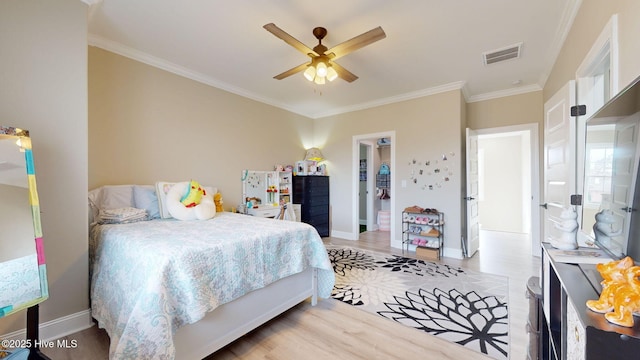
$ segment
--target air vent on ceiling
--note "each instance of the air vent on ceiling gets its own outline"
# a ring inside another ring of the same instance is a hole
[[[522,43],[518,43],[507,47],[495,50],[490,51],[483,53],[483,60],[485,65],[487,65],[515,58],[519,58],[521,53]]]

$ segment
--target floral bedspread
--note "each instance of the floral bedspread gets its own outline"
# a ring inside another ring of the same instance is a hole
[[[24,306],[31,301],[42,296],[40,285],[40,275],[38,266],[37,255],[34,250],[33,254],[10,260],[2,264],[5,266],[0,266],[0,317],[4,315],[9,311],[13,311]]]
[[[174,359],[173,335],[180,326],[196,322],[218,306],[285,277],[298,273],[310,267],[318,268],[318,295],[323,298],[329,298],[335,281],[334,273],[325,248],[316,230],[308,224],[255,217],[229,213],[219,213],[212,220],[202,221],[155,220],[126,224],[94,226],[91,231],[90,247],[92,264],[91,299],[92,315],[111,338],[110,359]]]

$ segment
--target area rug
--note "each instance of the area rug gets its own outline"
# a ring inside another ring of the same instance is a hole
[[[327,245],[327,250],[337,279],[331,297],[361,309],[464,346],[497,359],[509,359],[508,282],[506,277],[475,272],[469,270],[438,263],[353,248]]]

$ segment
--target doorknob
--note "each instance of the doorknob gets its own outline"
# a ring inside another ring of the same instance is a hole
[[[464,197],[464,199],[468,201],[473,200],[475,200],[475,198],[473,197]]]
[[[630,213],[635,210],[634,208],[630,207],[625,207],[620,209],[626,212]]]
[[[539,205],[539,206],[544,208],[547,209],[548,209],[548,204],[546,203],[542,204]]]

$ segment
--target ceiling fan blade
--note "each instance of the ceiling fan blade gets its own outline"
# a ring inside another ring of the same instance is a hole
[[[295,48],[306,55],[312,54],[317,56],[318,54],[313,50],[296,39],[272,23],[270,23],[263,26],[265,29],[288,44]]]
[[[274,79],[282,80],[283,79],[290,76],[303,71],[309,66],[309,62],[306,62],[302,64],[286,71],[282,73],[275,76],[274,75]]]
[[[328,54],[333,53],[332,59],[337,59],[363,47],[377,41],[385,38],[386,34],[380,26],[335,46],[324,53]]]
[[[358,76],[355,75],[338,64],[332,61],[331,65],[337,73],[339,77],[348,82],[352,82],[358,79]]]

